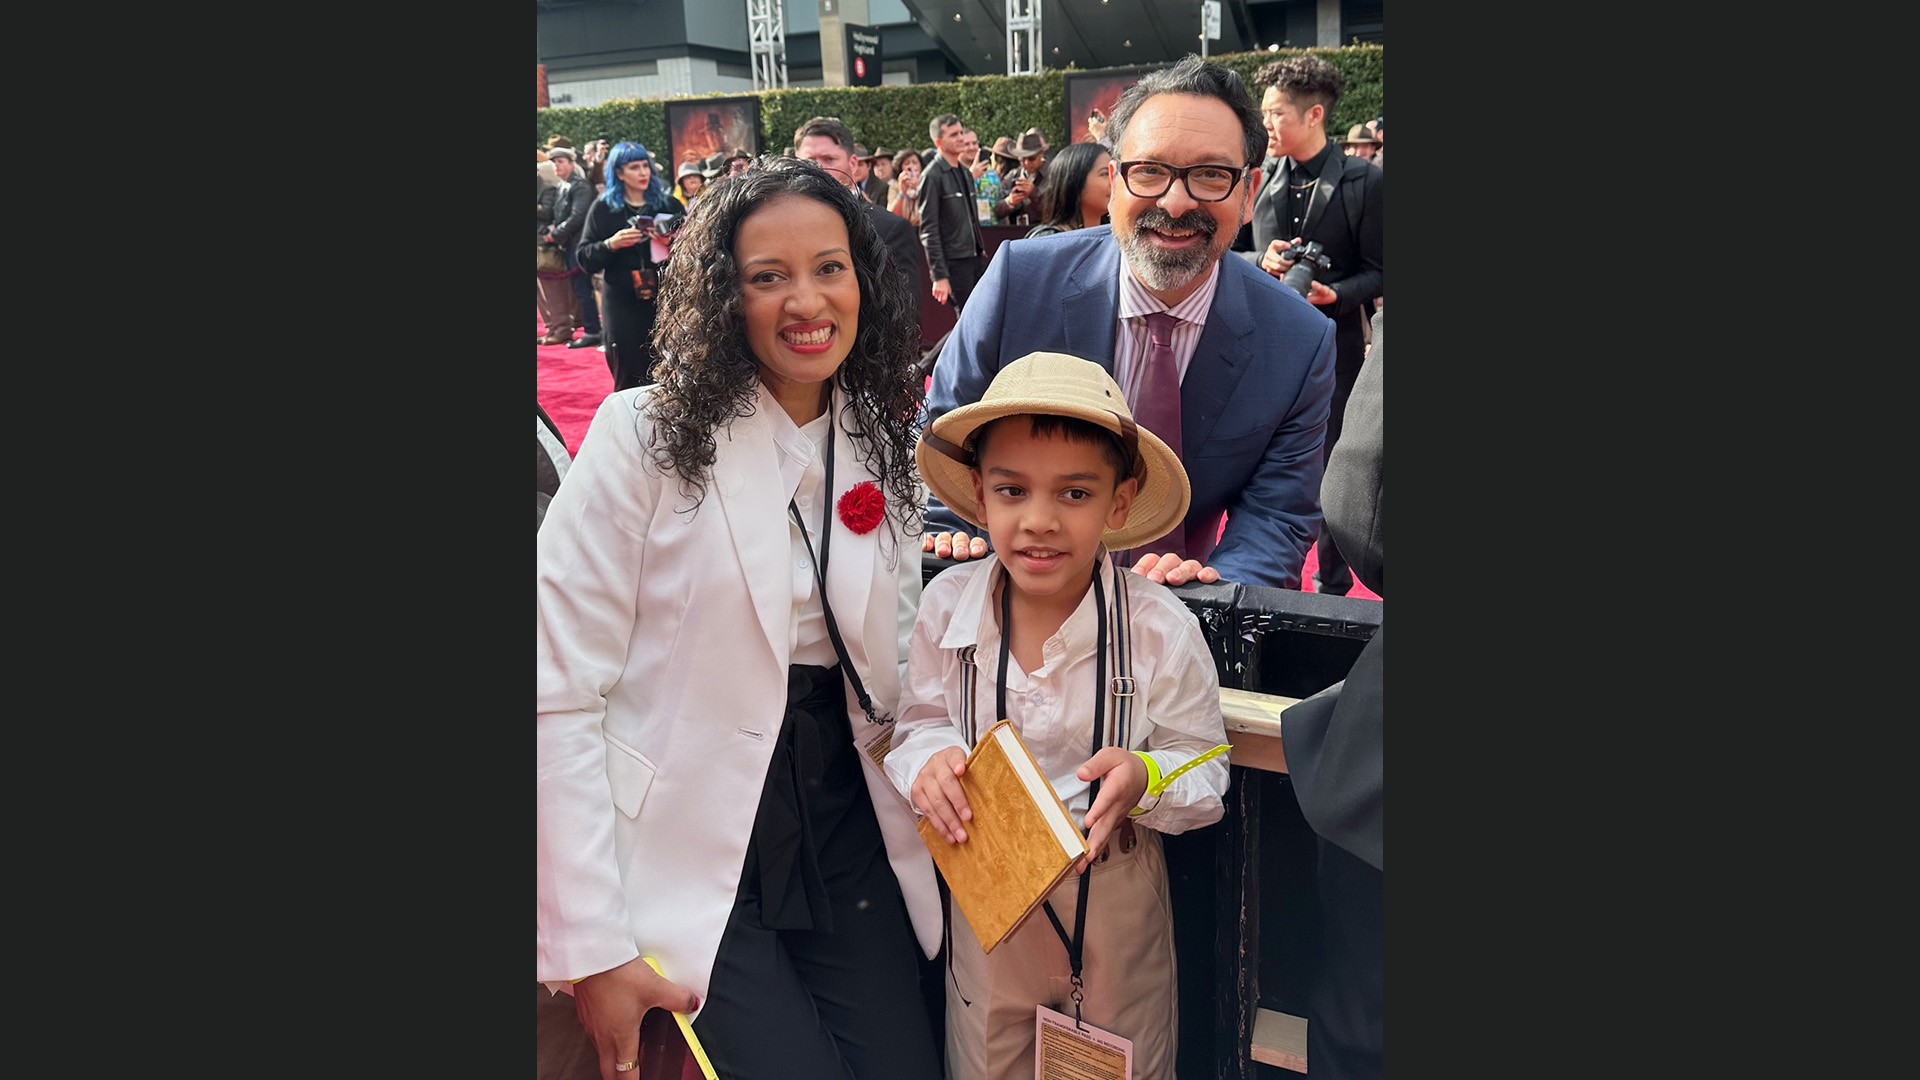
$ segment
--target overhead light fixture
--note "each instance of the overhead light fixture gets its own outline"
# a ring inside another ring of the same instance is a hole
[[[1131,39],[1127,39],[1123,41],[1123,47],[1131,48]]]
[[[953,17],[953,21],[958,22],[962,21],[962,16],[960,13],[956,12]]]

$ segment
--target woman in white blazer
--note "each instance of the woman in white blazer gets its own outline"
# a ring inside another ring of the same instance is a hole
[[[634,1069],[641,1016],[652,1006],[688,1013],[716,1068],[729,1080],[938,1076],[940,1066],[914,954],[935,955],[942,921],[932,866],[908,807],[880,771],[920,593],[921,488],[914,462],[918,298],[884,268],[887,250],[852,194],[812,163],[765,157],[702,194],[679,235],[660,293],[657,384],[616,392],[602,403],[537,536],[538,977],[551,988],[571,991],[604,1080]]]

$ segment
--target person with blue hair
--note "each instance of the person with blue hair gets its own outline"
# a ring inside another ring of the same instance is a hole
[[[647,148],[637,142],[622,141],[612,149],[605,163],[606,189],[593,203],[578,248],[579,265],[588,273],[602,273],[601,312],[605,333],[604,348],[615,391],[652,383],[653,351],[651,341],[657,313],[656,293],[665,259],[656,257],[656,237],[664,242],[674,226],[663,229],[655,221],[661,214],[681,218],[685,210],[672,197]]]

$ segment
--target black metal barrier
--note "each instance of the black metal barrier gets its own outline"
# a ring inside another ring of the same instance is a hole
[[[1295,1075],[1252,1060],[1250,1048],[1256,1008],[1305,1017],[1318,954],[1319,913],[1314,836],[1299,811],[1289,775],[1233,765],[1222,822],[1163,839],[1169,874],[1179,986],[1178,1080],[1264,1080]],[[1221,582],[1173,588],[1196,616],[1213,653],[1221,686],[1303,699],[1343,679],[1382,620],[1382,601]],[[923,554],[925,580],[960,563]]]

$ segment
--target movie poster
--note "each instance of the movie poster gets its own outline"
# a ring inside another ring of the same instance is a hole
[[[739,97],[666,102],[665,115],[668,127],[670,160],[664,169],[670,184],[680,164],[699,160],[740,146],[756,156],[761,152],[758,98]]]
[[[1097,109],[1102,118],[1110,117],[1122,93],[1145,74],[1171,65],[1159,64],[1086,72],[1068,72],[1063,75],[1067,115],[1065,128],[1070,142],[1096,141],[1087,122]]]

